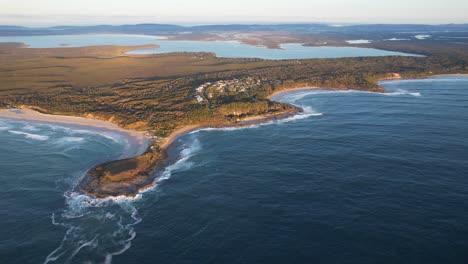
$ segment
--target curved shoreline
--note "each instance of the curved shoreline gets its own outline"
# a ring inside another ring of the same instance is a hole
[[[136,181],[135,179],[136,184],[132,184],[130,192],[125,191],[109,195],[108,194],[104,195],[98,192],[89,192],[84,189],[86,188],[81,188],[82,191],[89,195],[100,198],[118,196],[134,197],[143,191],[154,186],[154,183],[157,178],[154,174],[168,165],[169,158],[166,151],[171,147],[174,142],[181,137],[194,131],[206,128],[218,128],[243,127],[267,123],[271,121],[285,119],[300,113],[303,112],[303,109],[296,107],[291,110],[273,115],[259,116],[250,117],[238,122],[219,124],[215,125],[211,124],[206,124],[190,125],[179,128],[173,132],[159,143],[161,154],[149,169],[142,171],[135,175]],[[280,90],[275,92],[269,96],[267,98],[273,101],[276,96],[287,93],[302,91],[322,89],[333,90],[354,90],[352,89],[321,87],[312,86],[310,87],[297,87]],[[384,88],[380,87],[381,88],[357,89],[365,91],[383,93],[387,92]],[[98,179],[100,176],[90,170],[85,177]],[[390,79],[386,78],[387,81],[396,80],[394,81],[405,80],[402,78],[394,78]],[[430,76],[424,78],[430,78]],[[383,81],[384,79],[378,80]],[[123,183],[124,185],[128,183]]]
[[[125,157],[99,165],[89,169],[76,188],[88,195],[98,198],[102,198],[122,196],[134,197],[142,191],[153,186],[156,179],[155,173],[167,166],[168,158],[167,151],[177,139],[187,134],[200,129],[207,128],[218,128],[241,127],[266,123],[272,121],[284,119],[303,112],[301,108],[295,107],[285,111],[269,115],[251,117],[237,122],[218,124],[201,124],[184,126],[174,131],[168,136],[161,141],[154,143],[150,149],[149,138],[142,132],[124,129],[111,122],[79,117],[42,114],[33,110],[27,109],[20,110],[28,114],[20,116],[10,109],[0,110],[0,118],[8,118],[17,120],[41,122],[62,124],[71,126],[89,127],[93,129],[102,129],[114,131],[126,134],[129,139],[137,143],[130,144],[130,150]],[[322,89],[337,90],[349,90],[351,89],[316,87],[298,87],[279,90],[266,97],[273,101],[276,96],[287,93],[302,91]],[[132,163],[131,160],[142,158],[146,164],[142,167],[135,167],[131,168]],[[109,176],[107,172],[117,170],[116,174],[120,174],[116,182],[112,182],[113,173]],[[466,74],[455,74],[451,75],[437,75],[426,77],[427,78],[442,76],[461,76],[466,77]],[[154,147],[159,147],[160,149],[156,155],[150,151]],[[406,80],[402,78],[389,79],[379,81],[395,81]],[[359,89],[374,92],[385,92],[378,89]]]
[[[128,145],[125,150],[119,158],[124,159],[129,158],[143,154],[146,151],[150,144],[150,139],[145,134],[145,133],[132,130],[124,129],[113,123],[106,121],[81,117],[58,115],[44,114],[28,108],[24,108],[22,109],[0,109],[0,118],[17,121],[63,125],[68,127],[80,129],[87,129],[99,132],[101,131],[108,132],[112,132],[124,137],[127,141]]]
[[[281,113],[276,115],[264,116],[258,116],[250,117],[238,122],[219,125],[202,124],[198,125],[191,125],[183,127],[171,133],[161,145],[161,149],[166,150],[171,147],[174,142],[181,137],[190,133],[201,129],[212,128],[224,128],[241,127],[245,127],[253,125],[262,124],[269,122],[269,121],[280,120],[287,118],[302,112],[302,109],[298,108],[294,111]]]
[[[90,196],[97,198],[118,197],[124,196],[131,197],[135,197],[138,193],[147,189],[153,186],[156,179],[153,174],[166,166],[168,161],[167,151],[177,139],[187,134],[200,129],[209,128],[241,127],[265,123],[271,121],[284,119],[302,112],[302,109],[296,107],[291,110],[284,112],[266,116],[259,116],[248,118],[238,122],[214,125],[212,124],[202,124],[185,126],[173,132],[159,143],[160,150],[160,154],[151,164],[148,170],[137,171],[135,177],[121,183],[115,183],[111,184],[114,189],[108,192],[95,192],[94,188],[106,190],[106,187],[101,188],[99,181],[101,176],[96,168],[107,165],[126,161],[130,159],[142,157],[148,153],[151,146],[150,139],[142,132],[124,129],[111,122],[81,117],[58,115],[44,114],[28,108],[16,109],[0,109],[0,118],[10,120],[32,122],[63,125],[73,128],[82,129],[87,129],[97,131],[109,131],[117,133],[125,137],[129,143],[128,147],[121,157],[115,160],[100,164],[88,170],[75,188]]]
[[[124,129],[111,122],[79,117],[42,114],[30,109],[23,109],[21,110],[35,114],[19,117],[10,110],[0,110],[0,117],[6,113],[13,119],[31,121],[63,124],[73,126],[79,119],[81,125],[96,129],[102,128],[127,133],[127,135],[136,139],[135,134],[146,139],[145,144],[136,145],[140,148],[132,153],[139,153],[133,156],[129,155],[119,159],[100,164],[88,170],[75,188],[88,195],[97,198],[107,198],[127,196],[131,198],[136,196],[141,192],[153,186],[157,177],[155,174],[168,165],[169,159],[167,152],[174,142],[181,137],[196,130],[207,128],[218,128],[243,127],[267,123],[273,121],[285,119],[303,112],[301,108],[294,106],[295,107],[286,111],[269,115],[257,116],[249,117],[237,122],[218,124],[206,124],[190,125],[182,127],[176,130],[157,144],[152,145],[148,144],[149,140],[142,132]],[[316,87],[296,87],[277,91],[266,98],[270,99],[279,94],[287,93],[304,90],[324,89],[343,90],[347,89]],[[128,173],[129,170],[133,176],[125,178],[119,182],[106,182],[105,178],[109,176],[104,172],[114,170],[118,170],[117,174]],[[147,159],[145,168],[129,168],[131,164],[131,159]],[[150,150],[157,145],[160,149],[159,155],[154,156]]]

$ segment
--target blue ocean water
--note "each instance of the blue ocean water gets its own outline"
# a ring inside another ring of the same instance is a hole
[[[66,44],[71,47],[76,47],[100,45],[138,45],[155,44],[160,45],[160,48],[154,49],[144,49],[131,51],[129,54],[147,54],[177,52],[212,52],[216,53],[218,57],[233,58],[255,58],[279,60],[284,59],[330,58],[353,57],[388,56],[417,56],[419,55],[405,53],[388,51],[369,48],[349,47],[306,47],[300,44],[283,44],[280,49],[270,49],[263,47],[242,44],[235,41],[176,41],[164,40],[156,36],[134,35],[64,35],[42,36],[22,36],[0,37],[0,42],[18,42],[26,44],[33,48],[49,48],[60,47]]]
[[[468,112],[468,78],[445,77],[420,80],[395,81],[382,83],[391,93],[384,94],[352,91],[300,91],[281,95],[275,99],[304,107],[305,113],[280,122],[240,129],[206,129],[183,136],[171,149],[170,154],[174,161],[160,176],[155,187],[134,200],[123,199],[95,201],[72,191],[81,174],[93,164],[113,158],[121,153],[125,144],[99,135],[60,128],[1,120],[0,128],[0,263],[312,263],[466,263],[468,259]]]

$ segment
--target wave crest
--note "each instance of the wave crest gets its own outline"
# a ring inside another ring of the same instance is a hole
[[[33,134],[24,132],[13,130],[8,130],[9,133],[18,135],[22,135],[26,137],[27,138],[42,141],[48,140],[49,138],[50,137],[45,135]]]
[[[401,89],[399,89],[390,93],[382,93],[383,95],[390,96],[407,95],[415,96],[416,97],[420,97],[421,95],[421,93],[417,92],[411,92]]]

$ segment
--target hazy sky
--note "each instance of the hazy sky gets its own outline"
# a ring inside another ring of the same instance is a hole
[[[93,24],[100,23],[111,24],[134,23],[172,23],[187,24],[249,22],[315,22],[350,23],[468,23],[468,0],[394,0],[390,1],[374,0],[164,0],[27,0],[0,0],[0,24],[14,24],[36,26],[64,24]]]

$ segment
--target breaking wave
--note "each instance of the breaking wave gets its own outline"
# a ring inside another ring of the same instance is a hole
[[[69,135],[93,135],[105,138],[120,144],[128,144],[128,143],[127,139],[117,133],[98,130],[90,130],[78,128],[71,128],[59,125],[51,124],[42,124],[45,126],[56,132],[61,132],[65,133]]]
[[[78,192],[71,191],[65,193],[66,208],[62,211],[52,215],[52,224],[63,227],[67,230],[60,244],[46,258],[43,263],[67,263],[71,261],[79,263],[112,263],[113,257],[123,253],[131,247],[132,241],[136,236],[134,226],[142,221],[137,209],[145,202],[139,203],[145,194],[154,191],[160,183],[170,178],[173,173],[190,169],[194,164],[189,160],[201,150],[200,140],[196,138],[181,147],[179,156],[173,164],[166,167],[157,177],[153,186],[139,193],[136,197],[132,198],[122,196],[102,199],[94,198]],[[70,186],[75,186],[81,178],[83,173],[74,176]]]
[[[37,140],[44,141],[49,139],[49,136],[34,134],[24,132],[13,130],[8,130],[9,133],[18,135],[22,135],[26,137],[27,138]]]
[[[22,128],[23,130],[35,132],[35,131],[39,131],[40,129],[37,127],[31,124],[28,124]]]
[[[286,123],[292,121],[304,119],[306,119],[310,117],[318,116],[322,116],[323,114],[324,113],[317,112],[311,107],[309,106],[305,106],[307,107],[302,107],[303,111],[302,113],[299,113],[290,117],[276,121],[278,123]]]
[[[56,140],[56,143],[60,144],[75,143],[84,142],[85,140],[84,138],[80,137],[64,137],[62,138],[58,138],[60,139]]]
[[[131,199],[123,197],[119,197],[111,199],[95,199],[78,192],[72,191],[81,179],[85,172],[81,171],[73,174],[63,179],[56,180],[57,187],[69,191],[64,192],[65,206],[66,207],[52,214],[52,223],[56,226],[64,229],[65,233],[61,241],[57,241],[56,247],[43,259],[43,263],[111,263],[113,257],[123,253],[131,246],[131,242],[136,236],[133,226],[139,223],[141,219],[138,214],[137,205],[133,202],[141,197]],[[105,153],[105,149],[116,149],[117,144],[126,147],[128,143],[126,138],[117,133],[97,130],[95,131],[38,122],[8,120],[4,122],[0,120],[0,130],[4,130],[11,134],[35,140],[50,142],[52,149],[49,155],[67,159],[77,158],[77,150],[94,151],[93,149],[99,150],[99,153]],[[81,162],[79,159],[74,162]]]
[[[0,131],[7,131],[12,134],[24,136],[26,138],[43,141],[54,139],[56,143],[60,144],[71,143],[77,143],[85,141],[84,136],[88,135],[97,136],[110,140],[115,143],[117,143],[128,147],[129,143],[125,137],[117,133],[97,130],[96,131],[78,128],[68,127],[60,125],[40,122],[20,121],[15,120],[6,122],[0,120]],[[44,130],[47,135],[41,135]],[[35,133],[29,133],[31,132],[37,132]]]
[[[421,96],[421,93],[417,92],[410,92],[402,89],[398,89],[398,90],[388,93],[382,93],[383,95],[390,96],[407,95],[409,95],[417,97]]]
[[[360,93],[376,95],[394,96],[405,95],[409,95],[417,97],[421,96],[421,93],[417,92],[411,92],[404,90],[400,89],[395,91],[384,93],[373,92],[369,91],[351,90],[325,90],[312,89],[308,90],[299,90],[288,92],[274,96],[272,100],[288,103],[302,108],[303,112],[297,114],[283,119],[275,120],[270,120],[266,122],[252,125],[233,127],[211,128],[202,128],[191,132],[190,134],[194,134],[200,131],[233,131],[245,129],[256,128],[263,126],[274,124],[280,124],[298,120],[306,119],[310,117],[318,116],[322,116],[324,114],[314,110],[311,106],[305,106],[301,104],[300,100],[306,97],[306,96],[322,94],[343,94]]]
[[[70,192],[65,194],[67,208],[61,212],[52,215],[52,224],[68,229],[58,247],[51,252],[45,259],[43,263],[68,263],[71,261],[79,263],[111,263],[113,256],[120,255],[131,247],[131,242],[136,236],[134,229],[134,225],[138,224],[142,220],[139,216],[136,208],[131,201],[123,199],[95,199],[86,195],[75,192]]]
[[[173,165],[167,166],[164,170],[156,180],[156,184],[160,182],[164,181],[170,178],[173,172],[178,171],[184,171],[190,169],[194,164],[188,160],[202,149],[199,139],[194,139],[188,145],[184,145],[177,160]]]
[[[283,94],[280,94],[274,97],[275,100],[289,103],[293,104],[307,96],[313,95],[332,94],[349,94],[358,93],[362,94],[383,95],[388,96],[409,95],[418,97],[422,94],[418,92],[411,92],[401,89],[394,91],[381,93],[379,92],[364,91],[356,90],[324,90],[310,89],[312,90],[295,91],[287,92]]]
[[[233,127],[206,128],[201,128],[193,131],[188,134],[195,134],[201,131],[234,131],[248,129],[253,129],[258,128],[263,126],[267,126],[275,124],[281,124],[290,122],[298,120],[306,119],[310,117],[315,117],[324,115],[323,113],[317,112],[311,107],[307,106],[308,107],[302,107],[303,111],[292,116],[281,119],[269,120],[261,123],[250,125],[241,126]]]

